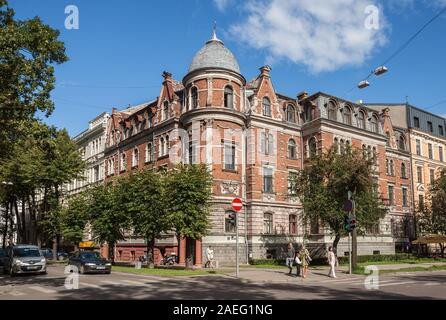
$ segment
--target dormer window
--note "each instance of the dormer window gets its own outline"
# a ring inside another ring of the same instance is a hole
[[[379,133],[378,119],[376,115],[373,115],[371,119],[371,130],[376,133]]]
[[[349,125],[353,124],[352,123],[352,113],[350,107],[346,106],[343,109],[343,123]]]
[[[293,105],[288,105],[286,109],[286,117],[287,121],[292,123],[296,123],[296,120],[295,109]]]
[[[232,87],[228,86],[226,86],[224,90],[224,107],[230,109],[234,109],[233,92],[233,91]]]
[[[365,124],[365,115],[363,111],[361,111],[363,110],[359,111],[358,116],[358,128],[363,129],[365,129],[366,125]]]
[[[264,116],[271,117],[271,104],[269,98],[265,97],[264,97],[262,102],[263,114]]]
[[[398,142],[398,146],[399,150],[405,151],[406,149],[405,142],[405,138],[402,136],[401,135]]]
[[[333,103],[335,102],[330,101],[328,104],[328,119],[331,120],[336,121],[337,119],[337,109],[335,104]]]
[[[165,101],[163,105],[162,116],[162,121],[167,120],[169,115],[168,112],[169,105],[168,101]]]

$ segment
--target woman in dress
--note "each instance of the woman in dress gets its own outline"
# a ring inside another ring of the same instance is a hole
[[[313,259],[311,259],[309,251],[306,249],[305,244],[302,244],[301,250],[299,252],[299,256],[301,261],[302,277],[306,279],[306,275],[309,263]]]
[[[332,246],[330,246],[328,250],[328,261],[330,268],[328,276],[334,278],[336,278],[335,271],[336,261],[337,259]]]

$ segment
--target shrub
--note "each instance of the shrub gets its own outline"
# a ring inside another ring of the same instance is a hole
[[[376,262],[395,261],[419,259],[411,254],[403,253],[398,253],[400,254],[388,255],[368,255],[358,256],[357,259],[357,263]],[[338,257],[339,263],[342,264],[348,264],[349,262],[349,258],[348,256],[344,256],[342,257]]]

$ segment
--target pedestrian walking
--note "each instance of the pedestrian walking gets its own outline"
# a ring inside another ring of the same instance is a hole
[[[302,244],[302,246],[299,252],[299,258],[301,261],[302,277],[305,278],[306,278],[306,276],[309,264],[312,260],[310,256],[310,254],[308,250],[306,249],[305,244]]]
[[[295,258],[295,250],[292,243],[289,243],[287,249],[286,264],[289,269],[289,274],[291,275],[292,273],[294,260]]]
[[[296,276],[299,277],[301,276],[301,267],[302,263],[299,257],[299,252],[296,252],[295,255],[296,271]]]
[[[212,248],[212,246],[210,246],[206,248],[206,249],[207,262],[205,264],[205,268],[212,268],[215,266],[213,265],[214,259],[214,252]]]
[[[335,268],[337,264],[337,258],[335,254],[332,246],[330,246],[328,250],[328,261],[330,268],[328,276],[336,279]]]

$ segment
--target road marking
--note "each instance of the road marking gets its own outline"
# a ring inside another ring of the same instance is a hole
[[[408,284],[412,284],[418,282],[416,281],[408,281],[404,282],[395,282],[383,284],[384,285],[379,284],[379,287],[388,286],[396,286]]]
[[[44,288],[39,286],[31,286],[27,288],[44,293],[50,294],[51,293],[56,293],[56,290]]]
[[[119,282],[107,280],[102,280],[101,282],[106,284],[113,285],[121,285],[121,283]]]
[[[423,285],[428,286],[434,286],[441,285],[441,283],[435,282],[436,283],[432,282],[429,282]]]
[[[18,291],[12,291],[8,293],[13,296],[22,296],[26,294]]]
[[[101,286],[89,283],[84,283],[80,282],[80,285],[83,286],[94,288],[99,289],[103,288]]]
[[[140,282],[131,280],[121,280],[121,282],[123,282],[127,284],[130,284],[140,286],[145,286],[145,283]]]

